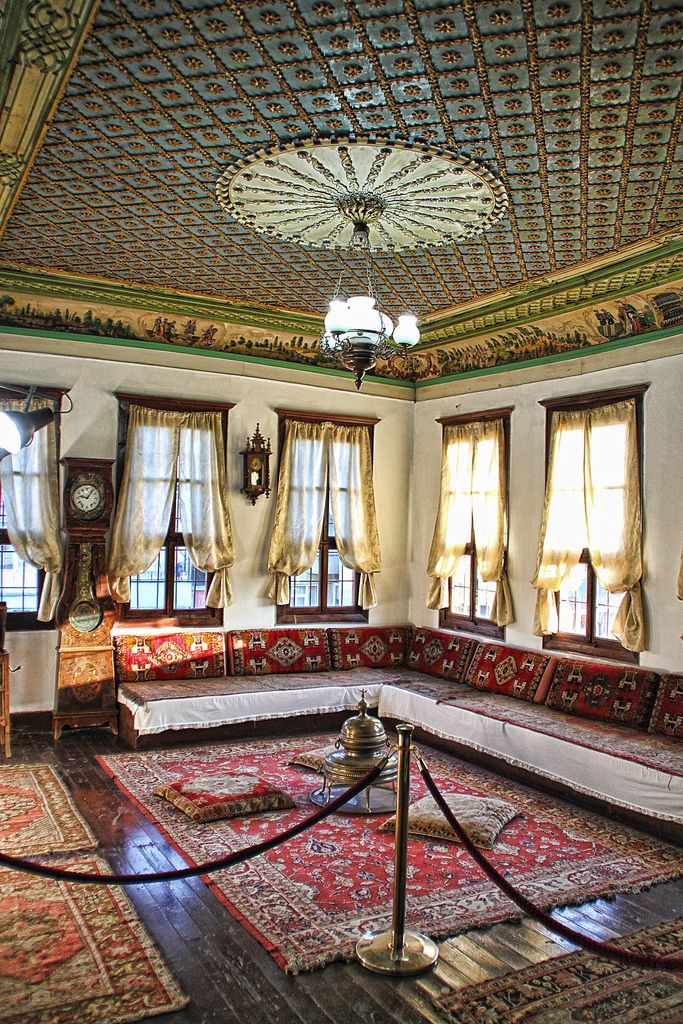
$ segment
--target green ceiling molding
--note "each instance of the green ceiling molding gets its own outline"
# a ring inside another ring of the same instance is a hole
[[[421,325],[421,348],[431,348],[441,343],[475,337],[498,327],[517,326],[566,311],[588,305],[597,300],[618,297],[657,284],[662,284],[681,276],[683,268],[683,233],[678,230],[669,234],[668,241],[655,249],[647,249],[625,259],[618,259],[592,269],[586,269],[574,275],[559,275],[554,279],[532,282],[506,295],[478,305],[476,313],[467,308],[433,317],[426,323]]]
[[[98,0],[7,0],[0,24],[0,236],[4,229],[48,127],[51,115],[58,103],[98,6]]]
[[[76,300],[111,306],[147,310],[161,309],[167,314],[222,321],[227,323],[318,337],[322,327],[322,317],[297,312],[224,301],[219,299],[162,289],[156,289],[81,276],[71,275],[6,265],[0,267],[0,288],[67,300]]]

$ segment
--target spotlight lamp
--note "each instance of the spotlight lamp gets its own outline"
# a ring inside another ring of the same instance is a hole
[[[16,393],[25,393],[26,397],[22,411],[0,410],[0,460],[9,455],[15,454],[32,442],[35,433],[55,420],[55,407],[45,407],[29,411],[30,402],[36,397],[45,397],[36,393],[36,389],[32,387],[24,392],[20,388],[1,385],[2,389]],[[74,407],[71,403],[68,413]]]

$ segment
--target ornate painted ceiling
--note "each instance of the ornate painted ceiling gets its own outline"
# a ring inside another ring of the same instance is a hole
[[[229,216],[218,203],[215,184],[228,165],[272,146],[319,139],[375,139],[437,147],[483,166],[502,183],[510,201],[506,214],[479,236],[446,247],[377,254],[378,276],[388,311],[409,306],[423,318],[518,287],[541,288],[558,273],[604,257],[622,263],[634,243],[653,239],[683,222],[683,102],[681,94],[683,19],[674,0],[458,0],[353,0],[102,0],[33,164],[20,191],[2,238],[2,260],[17,267],[101,277],[115,284],[175,290],[234,303],[312,313],[323,311],[339,277],[339,254],[266,237]],[[45,0],[70,16],[75,37],[76,0]],[[362,287],[361,263],[344,255],[344,260]],[[48,17],[43,33],[56,32]]]

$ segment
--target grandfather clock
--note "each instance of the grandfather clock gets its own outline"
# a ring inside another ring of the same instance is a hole
[[[64,726],[80,727],[108,725],[115,734],[118,730],[111,632],[115,616],[114,604],[109,593],[106,569],[105,538],[109,529],[113,503],[112,460],[65,458],[60,461],[65,466],[64,503],[64,526],[68,539],[63,588],[56,615],[59,632],[59,655],[53,726],[54,740],[58,739]]]

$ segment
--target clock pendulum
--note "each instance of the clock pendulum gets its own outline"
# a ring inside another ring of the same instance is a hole
[[[117,713],[111,632],[115,617],[114,604],[109,594],[106,571],[105,544],[113,504],[112,461],[65,458],[60,461],[66,468],[64,495],[64,527],[68,535],[68,542],[63,589],[57,610],[57,620],[60,636],[53,728],[54,738],[58,739],[64,727],[108,726],[117,733]]]

